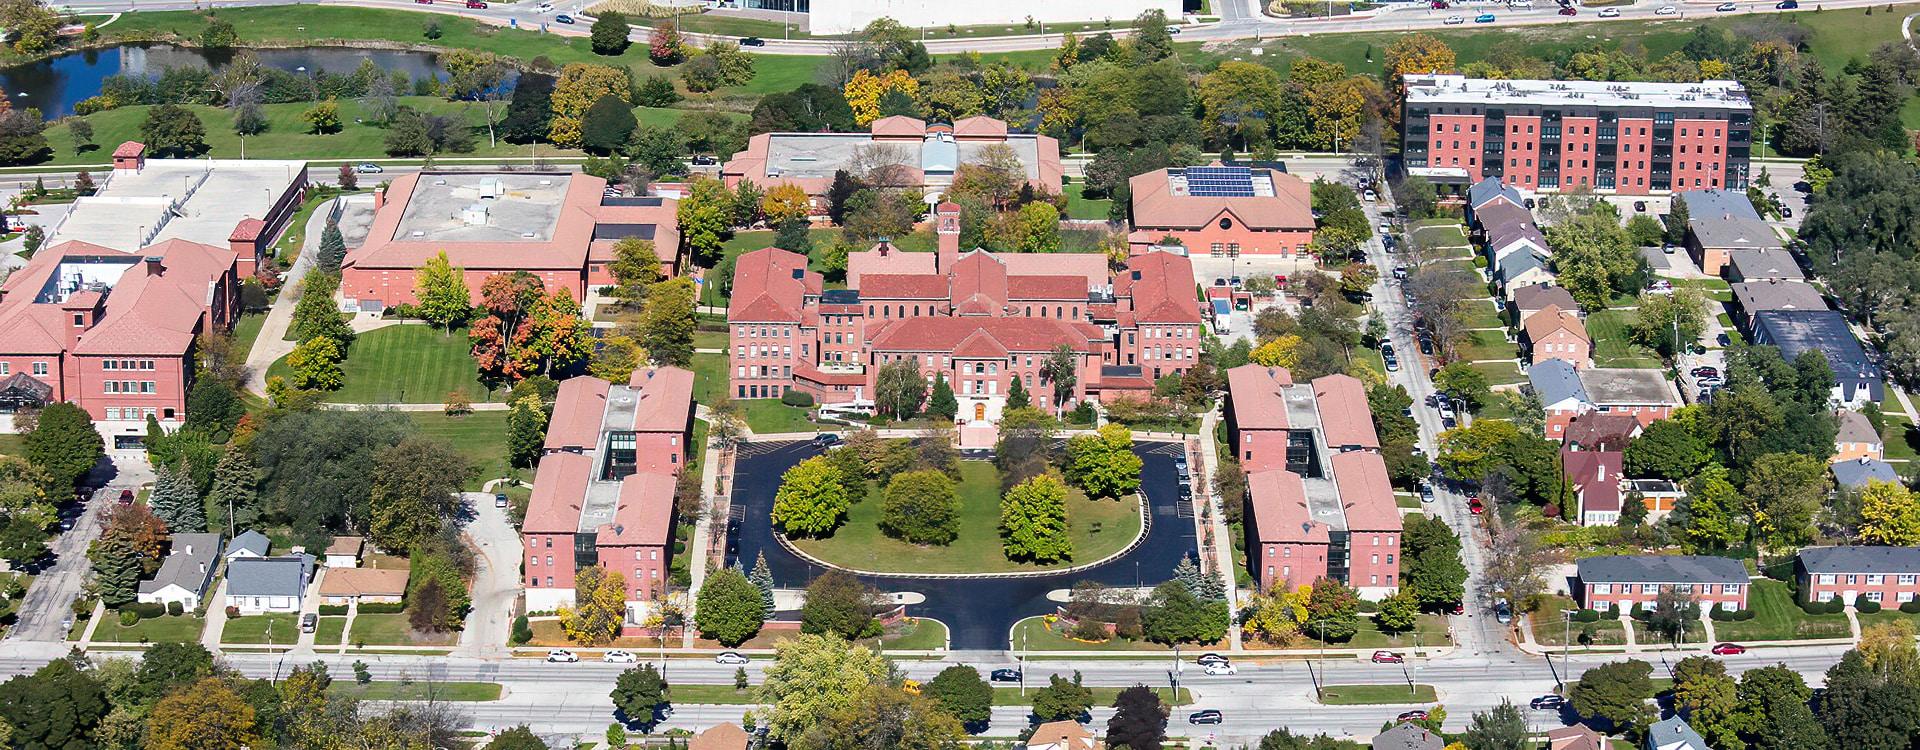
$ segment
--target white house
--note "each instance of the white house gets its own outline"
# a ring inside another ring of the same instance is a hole
[[[248,557],[231,559],[228,564],[225,606],[237,608],[242,614],[274,612],[292,613],[300,610],[306,587],[312,576],[315,558],[304,553],[283,556],[258,558]]]
[[[325,553],[325,566],[330,569],[341,568],[355,568],[359,566],[365,543],[363,537],[353,536],[334,537]]]
[[[138,582],[136,600],[142,603],[169,604],[177,602],[187,611],[197,608],[213,579],[222,548],[221,535],[214,533],[185,533],[172,535],[171,549],[152,580]]]
[[[256,530],[249,530],[238,535],[227,546],[225,557],[230,560],[245,557],[265,557],[270,549],[270,539]]]

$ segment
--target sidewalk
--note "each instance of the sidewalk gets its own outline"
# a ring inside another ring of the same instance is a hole
[[[327,217],[331,214],[331,205],[341,199],[337,198],[317,207],[309,219],[301,251],[283,278],[282,289],[277,300],[270,308],[246,360],[249,373],[245,389],[258,395],[265,395],[267,371],[273,363],[291,352],[295,346],[295,342],[285,340],[298,296],[297,292],[298,284],[312,267],[320,236],[324,231]]]
[[[1238,599],[1239,589],[1235,579],[1237,572],[1232,553],[1232,544],[1230,528],[1225,521],[1224,504],[1227,500],[1219,497],[1216,488],[1211,486],[1218,466],[1218,455],[1214,437],[1219,411],[1213,410],[1203,415],[1200,432],[1200,463],[1195,469],[1201,476],[1200,485],[1208,504],[1203,527],[1207,532],[1200,538],[1211,542],[1212,567],[1225,578],[1229,612],[1240,612]],[[1239,651],[1243,648],[1242,633],[1239,627],[1229,627],[1229,649]]]

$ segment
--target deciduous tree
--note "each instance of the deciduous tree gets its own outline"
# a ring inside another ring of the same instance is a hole
[[[841,524],[851,503],[837,469],[822,457],[814,457],[795,465],[784,474],[776,495],[771,518],[789,537],[817,536],[829,533]]]
[[[367,521],[367,533],[377,546],[391,552],[404,552],[420,544],[440,529],[445,519],[453,516],[460,507],[459,492],[474,472],[474,466],[462,455],[446,444],[426,437],[414,436],[380,452],[376,459],[369,500],[370,516]]]
[[[1120,691],[1114,703],[1115,712],[1107,722],[1106,742],[1113,747],[1125,747],[1131,750],[1160,750],[1166,739],[1166,726],[1169,709],[1162,702],[1159,695],[1147,687],[1136,685]]]
[[[839,706],[789,744],[793,750],[861,750],[878,747],[926,750],[960,750],[965,731],[960,723],[930,699],[887,684],[877,682],[868,685],[858,693],[854,705]]]
[[[1057,478],[1049,473],[1034,477],[1008,490],[1002,498],[1000,520],[1004,551],[1008,559],[1047,563],[1070,559],[1073,552],[1066,519],[1067,487]]]
[[[802,630],[807,633],[830,634],[841,638],[854,639],[870,637],[879,633],[880,626],[874,616],[881,606],[880,593],[851,575],[836,569],[822,574],[808,585],[801,613]]]
[[[699,592],[695,614],[695,624],[703,637],[710,638],[730,647],[738,646],[759,631],[767,614],[764,609],[761,590],[736,568],[724,568],[707,576]]]
[[[1652,667],[1644,661],[1631,659],[1613,662],[1589,669],[1568,690],[1573,709],[1582,716],[1609,722],[1615,731],[1635,735],[1651,724],[1654,718],[1654,708],[1647,702],[1654,692],[1651,677]]]
[[[416,273],[415,293],[421,318],[449,330],[464,322],[471,313],[470,292],[465,282],[463,269],[452,266],[445,251],[442,251],[422,265]]]
[[[953,665],[944,669],[922,687],[923,694],[927,696],[966,727],[984,727],[990,718],[994,695],[992,686],[982,678],[978,669],[968,665]]]
[[[809,728],[817,725],[836,712],[861,705],[860,696],[866,687],[884,680],[890,671],[886,662],[867,648],[851,644],[836,636],[805,634],[782,640],[775,645],[775,656],[755,694],[757,700],[768,707],[767,724],[769,736],[777,741],[794,742]]]
[[[623,714],[628,722],[645,726],[653,724],[659,708],[669,701],[669,684],[652,663],[644,663],[629,668],[618,675],[611,697],[615,708]]]
[[[640,323],[641,332],[640,343],[655,364],[686,367],[691,365],[693,352],[694,316],[697,294],[691,279],[683,276],[655,283],[648,292]]]
[[[936,470],[924,470],[895,474],[884,491],[880,529],[890,536],[914,544],[946,545],[952,542],[959,534],[958,521],[959,503],[955,483],[943,472]]]
[[[623,575],[598,565],[581,568],[576,574],[575,587],[575,607],[562,607],[559,612],[562,629],[570,640],[585,646],[597,646],[612,642],[618,636],[625,617],[627,592]]]
[[[36,427],[25,436],[23,451],[28,462],[43,474],[48,496],[58,497],[68,493],[105,457],[103,440],[86,411],[71,403],[61,402],[48,405],[40,411]]]
[[[144,747],[156,750],[239,750],[261,744],[261,735],[256,724],[254,708],[222,679],[206,677],[186,688],[161,699],[153,708],[149,717]]]
[[[900,420],[907,419],[920,411],[922,401],[926,398],[926,384],[917,367],[911,359],[900,359],[887,362],[881,365],[877,374],[875,387],[876,409]]]
[[[1067,441],[1068,477],[1090,496],[1118,498],[1138,491],[1143,460],[1132,452],[1131,431],[1123,424],[1109,423],[1099,429],[1095,435],[1077,435]]]
[[[1094,697],[1091,689],[1082,685],[1078,670],[1070,681],[1058,674],[1049,675],[1047,687],[1036,690],[1033,695],[1032,712],[1040,721],[1077,720],[1088,712],[1093,704]]]

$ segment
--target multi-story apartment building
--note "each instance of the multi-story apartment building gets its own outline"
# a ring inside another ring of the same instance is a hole
[[[673,503],[677,477],[688,462],[693,414],[693,374],[675,367],[636,370],[625,385],[591,377],[576,377],[561,383],[521,532],[526,554],[524,569],[526,602],[529,611],[546,611],[573,605],[577,570],[598,564],[623,576],[628,593],[628,627],[644,622],[644,608],[666,590],[673,533]]]
[[[1190,262],[1182,255],[1157,250],[1131,258],[1117,275],[1110,274],[1104,254],[997,254],[981,250],[959,253],[958,205],[944,203],[936,209],[937,253],[908,253],[884,243],[849,257],[846,289],[826,290],[820,275],[806,269],[806,257],[770,247],[738,257],[729,312],[731,372],[729,391],[735,399],[776,398],[795,388],[823,403],[870,403],[879,367],[893,361],[914,361],[930,381],[943,373],[961,401],[961,421],[996,421],[1013,379],[1018,378],[1036,406],[1054,408],[1052,389],[1040,374],[1049,356],[1064,349],[1075,362],[1077,373],[1070,401],[1147,393],[1156,377],[1182,373],[1199,358],[1200,317]]]
[[[1743,190],[1747,186],[1752,134],[1752,108],[1745,88],[1731,80],[1678,83],[1477,79],[1453,74],[1408,74],[1405,79],[1402,149],[1405,171],[1459,191],[1488,176],[1530,192],[1580,188],[1633,195],[1716,188]]]
[[[1827,601],[1837,597],[1850,605],[1863,594],[1868,600],[1894,607],[1913,600],[1920,594],[1920,548],[1884,546],[1834,546],[1803,548],[1797,557],[1801,589],[1810,601]]]
[[[1229,442],[1248,477],[1246,528],[1250,570],[1262,591],[1283,583],[1297,587],[1325,577],[1342,581],[1371,599],[1389,595],[1398,589],[1401,522],[1362,383],[1347,375],[1330,375],[1297,385],[1287,369],[1248,365],[1228,371],[1229,394],[1226,409]]]
[[[1703,609],[1712,608],[1735,610],[1746,608],[1751,578],[1740,561],[1725,557],[1674,555],[1615,555],[1584,558],[1577,562],[1577,593],[1586,609],[1605,610],[1616,604],[1623,613],[1636,604],[1653,607],[1662,588],[1674,588],[1692,597]]]

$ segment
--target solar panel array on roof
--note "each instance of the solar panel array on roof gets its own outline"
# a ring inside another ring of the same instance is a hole
[[[1250,168],[1243,166],[1207,166],[1205,167],[1189,167],[1185,171],[1189,195],[1201,197],[1250,197],[1254,195]]]

